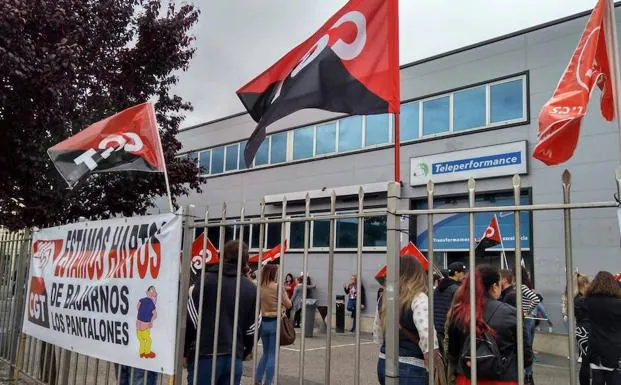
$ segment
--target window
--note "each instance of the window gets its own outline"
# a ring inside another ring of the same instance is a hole
[[[237,144],[230,145],[226,147],[226,158],[225,167],[226,171],[238,170],[239,147],[239,143],[235,143]]]
[[[416,102],[401,105],[400,126],[400,137],[401,141],[406,141],[418,138],[419,136],[419,112],[420,104]]]
[[[254,163],[255,161],[255,166],[259,166],[269,164],[269,147],[270,137],[267,137],[261,144],[256,153]]]
[[[248,141],[244,141],[240,143],[239,154],[239,169],[242,170],[246,169],[247,167],[245,161],[245,156],[244,154],[247,142]]]
[[[271,223],[267,225],[267,244],[265,248],[270,249],[281,243],[281,224],[279,223]]]
[[[336,248],[357,248],[358,242],[358,218],[345,218],[343,219],[338,219],[336,222]]]
[[[229,241],[234,239],[235,233],[235,226],[230,225],[225,227],[225,244]]]
[[[365,146],[370,146],[375,145],[384,144],[389,142],[389,114],[380,114],[378,115],[370,115],[366,116],[365,137]]]
[[[329,236],[330,220],[318,220],[312,222],[313,228],[312,247],[316,248],[321,247],[329,247]]]
[[[448,96],[423,102],[423,135],[431,135],[449,131],[449,111],[450,97]]]
[[[336,122],[331,123],[317,126],[316,131],[316,154],[318,155],[332,153],[336,152]]]
[[[208,175],[210,171],[210,156],[211,152],[212,151],[208,150],[207,151],[203,151],[199,153],[199,166],[201,169],[200,173],[204,175]]]
[[[260,245],[259,243],[260,239],[260,229],[261,225],[259,224],[253,224],[251,228],[252,235],[250,247],[252,249],[258,249]]]
[[[276,164],[285,162],[287,158],[287,132],[284,132],[271,135],[271,157],[270,164]]]
[[[511,81],[497,84],[490,86],[491,123],[495,123],[502,122],[524,118],[524,105],[523,78]]]
[[[459,131],[486,126],[486,87],[482,86],[457,92],[454,94],[453,121],[453,131]]]
[[[224,147],[218,147],[211,150],[212,154],[211,163],[211,170],[210,170],[212,175],[222,173],[224,170]]]
[[[208,238],[216,248],[219,248],[219,244],[220,238],[219,233],[220,235],[220,228],[218,227],[209,227],[208,230],[207,235],[208,233]]]
[[[293,159],[296,160],[310,158],[313,156],[313,151],[314,127],[306,127],[294,130],[293,149]]]
[[[339,146],[338,151],[341,152],[349,151],[359,149],[362,147],[362,116],[353,116],[343,119],[341,119],[339,123]]]
[[[290,249],[303,249],[304,245],[304,231],[305,229],[304,222],[292,222],[290,226],[290,233],[289,237],[290,243]]]
[[[386,216],[380,217],[373,217],[365,218],[364,223],[364,247],[384,247],[387,245],[386,230]]]

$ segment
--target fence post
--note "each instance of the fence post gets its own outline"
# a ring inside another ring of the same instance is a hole
[[[434,281],[433,274],[435,262],[433,243],[433,214],[428,214],[428,250],[427,254],[428,264],[428,320],[429,339],[428,354],[428,380],[429,385],[435,385],[435,349],[440,347],[434,347],[434,336],[436,333],[434,322],[434,292],[433,283]],[[427,185],[428,203],[428,209],[433,209],[434,203],[434,184],[432,180],[429,180]],[[440,346],[443,341],[438,341]],[[444,335],[444,330],[442,330],[442,335]]]
[[[190,209],[191,206],[187,206],[183,212],[185,220],[184,222],[183,245],[183,253],[182,262],[180,268],[180,280],[177,317],[177,331],[175,353],[175,362],[174,384],[183,384],[183,350],[186,332],[187,308],[190,273],[190,264],[192,249],[194,226],[194,218],[191,214]]]
[[[568,329],[569,339],[568,343],[569,351],[570,381],[569,385],[576,385],[576,346],[574,300],[573,269],[572,241],[571,218],[571,209],[563,209],[564,223],[565,248],[566,270],[567,294]],[[562,175],[563,195],[563,200],[564,204],[570,204],[571,173],[566,169]]]
[[[31,234],[30,230],[26,230],[23,235],[22,243],[18,257],[16,278],[15,282],[14,309],[15,313],[14,317],[15,321],[14,327],[16,331],[10,343],[11,344],[9,358],[11,365],[9,377],[17,381],[18,371],[16,368],[17,358],[23,345],[20,343],[21,339],[21,332],[18,332],[21,328],[24,313],[23,308],[24,307],[25,275],[27,271],[30,253],[30,242]]]
[[[399,385],[399,294],[400,293],[399,282],[400,269],[399,262],[399,248],[400,232],[398,231],[400,224],[400,219],[397,213],[398,205],[401,193],[400,184],[395,182],[388,185],[387,204],[387,257],[386,255],[387,268],[386,285],[384,293],[384,299],[386,302],[386,310],[384,322],[385,336],[385,383],[388,385]]]
[[[522,302],[521,287],[522,283],[521,252],[521,235],[520,210],[514,210],[514,228],[515,250],[514,257],[516,288],[516,292],[519,293],[516,297],[516,316],[517,330],[520,331],[524,330],[524,321],[522,309]],[[517,352],[518,374],[518,385],[524,385],[524,333],[517,332]],[[515,174],[512,181],[514,192],[514,206],[521,206],[521,180],[520,176]]]
[[[470,315],[470,323],[469,327],[470,333],[470,357],[476,357],[476,313],[475,308],[476,300],[475,296],[476,292],[475,288],[476,282],[476,270],[475,247],[476,240],[474,231],[475,227],[475,213],[470,211],[469,216],[469,265],[468,269],[470,277],[469,283]],[[467,185],[469,200],[469,208],[475,208],[475,194],[476,182],[472,177],[468,180]],[[477,384],[477,363],[475,359],[471,361],[471,381],[473,384]]]

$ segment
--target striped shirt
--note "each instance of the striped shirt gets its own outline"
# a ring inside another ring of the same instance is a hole
[[[521,285],[522,301],[522,310],[525,315],[529,315],[536,307],[541,301],[537,294],[527,287],[527,286],[523,284]]]

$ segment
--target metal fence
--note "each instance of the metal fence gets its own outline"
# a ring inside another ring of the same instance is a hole
[[[571,203],[571,176],[567,170],[562,179],[562,203],[521,205],[521,181],[517,174],[513,179],[514,206],[475,207],[476,182],[472,179],[467,182],[465,192],[469,199],[469,208],[434,209],[434,183],[427,184],[427,209],[405,210],[399,208],[401,186],[395,183],[389,185],[386,207],[365,210],[365,193],[361,187],[358,196],[358,211],[337,214],[337,198],[335,192],[330,195],[330,213],[310,215],[310,195],[306,196],[304,217],[292,217],[287,209],[287,197],[283,197],[280,216],[267,218],[265,202],[260,204],[260,218],[247,219],[243,207],[237,219],[228,219],[226,203],[216,218],[208,209],[199,223],[197,217],[188,214],[184,225],[183,254],[179,289],[178,328],[176,354],[176,368],[174,379],[159,375],[155,379],[141,370],[130,370],[130,384],[136,384],[136,378],[145,384],[166,383],[185,384],[186,364],[198,369],[200,357],[207,355],[218,356],[218,344],[223,296],[234,296],[235,309],[239,310],[243,267],[240,248],[236,268],[235,293],[223,293],[223,270],[224,258],[220,258],[217,279],[215,314],[204,314],[206,268],[201,269],[198,285],[199,295],[196,318],[197,332],[196,348],[192,356],[185,357],[184,343],[186,335],[187,310],[194,230],[202,228],[206,235],[209,228],[220,228],[219,246],[225,245],[225,226],[240,225],[239,239],[244,239],[245,225],[259,225],[259,263],[262,267],[266,227],[270,224],[281,224],[280,244],[281,248],[278,287],[282,287],[287,261],[285,224],[304,223],[304,243],[302,256],[303,276],[308,274],[310,231],[311,221],[322,220],[329,221],[328,275],[327,300],[328,327],[325,340],[324,384],[330,384],[333,372],[331,317],[333,313],[334,282],[334,266],[337,219],[356,218],[358,222],[356,271],[359,278],[362,274],[364,223],[365,218],[387,216],[387,272],[384,295],[386,306],[385,340],[386,384],[393,385],[399,384],[399,253],[402,216],[428,218],[428,239],[433,240],[433,216],[443,214],[467,213],[469,217],[469,272],[475,271],[475,214],[481,212],[513,212],[515,221],[515,268],[516,288],[521,286],[520,214],[526,212],[558,210],[563,211],[567,291],[573,293],[573,270],[571,216],[573,210],[617,208],[618,202],[601,202]],[[118,384],[124,367],[73,353],[24,335],[20,333],[24,306],[30,306],[24,296],[25,280],[30,250],[30,237],[28,232],[10,233],[4,232],[0,242],[0,331],[0,359],[10,365],[9,377],[14,380],[20,375],[40,384]],[[568,295],[569,334],[568,339],[570,385],[576,385],[576,358],[573,297]],[[356,323],[353,384],[358,385],[361,381],[361,334],[360,323],[361,301],[356,301]],[[215,317],[213,352],[200,351],[201,324],[204,317]],[[278,301],[275,362],[276,372],[274,383],[278,384],[283,352],[280,346],[280,334],[283,291],[278,289]],[[299,333],[298,380],[301,385],[305,382],[307,336]],[[519,385],[524,384],[524,336],[517,332],[517,350]],[[216,360],[212,360],[211,379],[199,378],[197,369],[191,375],[194,384],[216,383]],[[256,285],[256,295],[254,323],[259,331],[261,285]],[[252,384],[260,380],[255,378],[259,333],[254,332],[255,353],[251,362]],[[433,333],[433,290],[429,290],[429,329]],[[434,384],[434,360],[429,360],[429,383]],[[234,311],[233,330],[237,330],[240,324],[239,311]],[[477,367],[474,361],[471,370],[472,383],[477,383]],[[474,305],[472,303],[470,331],[475,331]],[[307,298],[307,280],[302,283],[303,305]],[[306,323],[307,313],[306,306],[301,306],[302,325]],[[433,287],[433,269],[428,269],[428,286]],[[472,299],[476,293],[473,279],[468,290]],[[621,191],[621,169],[616,176],[617,189]],[[523,317],[517,316],[517,330],[522,330]],[[427,256],[433,256],[433,242],[429,241]],[[232,334],[233,346],[238,342],[237,332]],[[521,309],[522,297],[517,295],[517,308]],[[257,282],[261,282],[261,269],[257,269]],[[472,338],[470,348],[473,355],[476,347]],[[228,382],[235,384],[234,369]],[[361,293],[361,279],[357,284],[357,292]],[[432,337],[430,350],[435,349]],[[206,239],[202,251],[207,249]]]

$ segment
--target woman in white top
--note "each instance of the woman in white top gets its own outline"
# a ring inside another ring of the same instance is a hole
[[[400,311],[399,318],[400,322],[399,341],[399,376],[401,385],[427,385],[426,365],[428,357],[429,338],[434,338],[434,346],[437,352],[438,343],[436,334],[430,335],[428,321],[429,317],[428,306],[428,289],[425,271],[416,258],[407,255],[400,258],[400,293],[399,297]],[[377,370],[380,384],[385,385],[385,343],[382,343]],[[386,306],[385,302],[380,297],[379,306],[379,315],[378,319],[381,330],[385,332]]]

